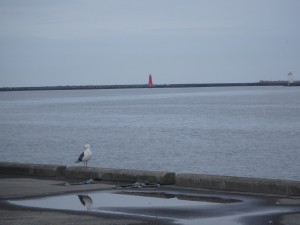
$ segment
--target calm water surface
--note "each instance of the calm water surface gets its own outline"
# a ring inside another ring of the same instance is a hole
[[[300,180],[300,87],[221,87],[213,88],[145,89],[46,91],[0,92],[0,125],[1,161],[25,162],[72,165],[82,151],[84,143],[91,143],[94,158],[89,162],[89,166],[185,172],[240,176],[289,179]]]

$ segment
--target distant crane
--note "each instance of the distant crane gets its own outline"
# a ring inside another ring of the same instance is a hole
[[[294,82],[293,78],[293,74],[294,73],[290,72],[288,74],[288,85],[292,85]]]

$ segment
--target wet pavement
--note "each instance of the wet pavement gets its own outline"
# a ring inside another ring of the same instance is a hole
[[[47,195],[38,190],[32,190],[37,196],[26,194],[17,198],[11,197],[1,201],[8,207],[14,207],[19,210],[39,211],[64,212],[72,215],[97,216],[97,224],[116,224],[121,221],[128,221],[121,224],[147,223],[145,224],[184,224],[189,225],[200,224],[207,225],[228,224],[232,225],[263,224],[278,224],[282,221],[283,215],[296,214],[296,220],[286,220],[285,224],[298,224],[297,219],[300,212],[300,199],[296,197],[292,198],[273,196],[260,196],[256,195],[219,192],[203,190],[178,188],[173,186],[150,189],[137,188],[135,189],[116,189],[113,185],[105,184],[100,184],[96,190],[94,184],[75,187],[64,187],[60,181],[48,181],[35,179],[31,185],[41,183],[47,186],[48,183]],[[101,223],[101,218],[109,218],[114,222]],[[0,184],[4,181],[0,179]],[[29,182],[33,180],[26,180]]]

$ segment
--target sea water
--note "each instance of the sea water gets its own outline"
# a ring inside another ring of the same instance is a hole
[[[300,87],[212,87],[210,88],[168,88],[89,90],[43,91],[0,92],[0,127],[1,161],[53,164],[73,165],[82,151],[85,143],[90,143],[94,155],[87,165],[99,167],[136,169],[209,174],[300,180]]]

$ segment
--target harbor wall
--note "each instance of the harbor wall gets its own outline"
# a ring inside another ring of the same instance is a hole
[[[273,195],[300,196],[300,181],[285,180],[254,178],[223,176],[200,174],[180,173],[157,171],[150,171],[126,169],[117,169],[107,168],[89,167],[85,168],[80,166],[70,167],[59,165],[52,165],[6,162],[0,162],[0,174],[15,175],[49,177],[84,179],[91,179],[115,182],[128,182],[132,183],[137,182],[146,182],[158,183],[162,185],[173,185],[181,187],[197,188],[222,191],[244,192],[251,193],[255,193]]]
[[[146,88],[150,87],[146,84],[130,84],[128,85],[78,85],[56,86],[48,86],[26,87],[0,87],[0,91],[33,91],[54,90],[78,90],[101,89],[127,89]],[[300,81],[295,81],[292,85],[288,85],[288,81],[259,81],[261,82],[243,83],[197,83],[175,84],[154,84],[149,88],[181,88],[202,87],[228,87],[251,86],[300,86]]]

